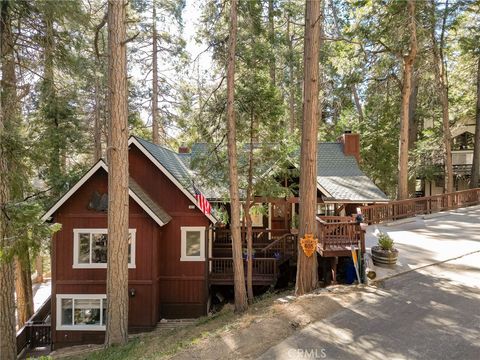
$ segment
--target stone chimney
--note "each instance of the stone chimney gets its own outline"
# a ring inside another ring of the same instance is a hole
[[[350,130],[346,130],[343,135],[339,138],[339,143],[340,141],[343,145],[343,151],[346,156],[353,156],[356,158],[357,162],[360,162],[360,138],[359,134],[353,134]]]
[[[178,149],[178,153],[181,154],[186,154],[190,153],[190,151],[189,147],[185,146],[180,146]]]

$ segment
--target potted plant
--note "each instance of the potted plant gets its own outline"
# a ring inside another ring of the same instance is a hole
[[[214,209],[214,215],[218,220],[217,226],[221,228],[223,228],[227,225],[229,220],[229,216],[227,210],[223,207],[219,207]]]
[[[384,233],[380,233],[378,237],[378,245],[372,247],[371,249],[372,255],[372,259],[375,265],[385,265],[392,266],[396,264],[398,257],[398,250],[394,246],[394,241],[389,235]]]

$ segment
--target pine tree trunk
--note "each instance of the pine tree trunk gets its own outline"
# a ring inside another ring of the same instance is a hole
[[[293,39],[290,28],[291,24],[290,16],[287,13],[287,24],[286,39],[288,46],[288,59],[289,81],[290,81],[289,88],[289,105],[290,131],[293,132],[297,128],[297,124],[295,110],[295,95],[296,91],[294,73],[293,48]]]
[[[410,101],[412,90],[412,80],[415,60],[417,52],[416,23],[415,22],[415,0],[408,0],[407,7],[409,20],[410,40],[410,48],[408,54],[403,57],[403,82],[402,87],[400,117],[399,161],[398,166],[398,188],[397,199],[406,199],[409,197],[408,186],[408,160],[409,138],[409,126],[410,122],[409,117]]]
[[[43,263],[43,256],[40,254],[39,253],[35,260],[35,264],[36,276],[35,282],[38,283],[43,283],[44,281],[43,274],[44,270]]]
[[[359,118],[359,120],[362,124],[364,121],[364,116],[362,107],[358,93],[357,88],[355,84],[351,84],[351,88],[352,94],[357,111]]]
[[[475,188],[479,186],[480,170],[480,57],[478,58],[477,73],[477,86],[476,97],[477,95],[476,104],[476,125],[474,143],[473,161],[470,185],[470,188]]]
[[[300,194],[299,233],[299,240],[307,234],[312,234],[317,238],[316,215],[317,193],[317,141],[319,113],[319,83],[320,77],[319,66],[320,38],[322,21],[321,16],[322,1],[306,1],[305,13],[305,34],[304,57],[304,90],[303,119],[301,145],[300,176],[299,190]],[[296,287],[295,291],[296,295],[302,295],[311,291],[316,288],[318,281],[316,251],[312,256],[307,257],[298,242],[298,253]]]
[[[248,304],[252,305],[254,300],[253,287],[253,232],[252,221],[250,212],[251,206],[250,196],[248,196],[244,206],[245,219],[247,232],[246,231],[247,249],[247,286]]]
[[[272,54],[270,58],[270,65],[269,63],[270,71],[270,79],[273,86],[275,86],[276,82],[276,72],[275,49],[275,35],[274,12],[274,0],[268,0],[268,24],[269,22],[268,33],[269,41],[272,48]]]
[[[432,0],[431,2],[432,10],[432,31],[431,33],[436,82],[440,103],[442,107],[442,122],[444,150],[444,156],[445,192],[449,193],[453,192],[454,187],[453,180],[453,170],[451,146],[451,136],[449,120],[449,111],[447,81],[447,77],[443,53],[444,41],[445,25],[448,8],[448,1],[446,1],[442,29],[440,35],[441,39],[439,44],[437,43],[436,36],[435,2]]]
[[[231,0],[229,40],[227,72],[227,132],[228,148],[230,204],[231,204],[231,222],[230,222],[232,241],[232,250],[234,273],[235,309],[236,312],[244,312],[247,308],[247,300],[245,284],[245,277],[243,265],[241,232],[240,225],[240,206],[237,158],[236,133],[235,106],[234,100],[235,90],[235,56],[237,37],[237,0]]]
[[[33,306],[32,286],[31,279],[30,263],[21,259],[17,256],[15,259],[15,286],[17,309],[17,323],[19,328],[23,326],[33,314],[34,309]]]
[[[100,88],[98,76],[95,76],[95,83],[94,88],[95,94],[94,99],[95,103],[94,116],[94,161],[96,162],[102,158],[102,124],[100,106]]]
[[[255,136],[254,131],[255,118],[253,108],[252,110],[250,120],[250,145],[248,159],[247,191],[246,199],[244,208],[247,230],[246,238],[247,240],[247,287],[248,303],[252,305],[254,300],[253,287],[253,237],[252,220],[250,212],[251,207],[253,204],[252,200],[253,196],[253,171],[254,161],[253,157],[254,141]]]
[[[17,103],[14,49],[14,42],[11,28],[10,1],[2,0],[0,10],[0,57],[2,61],[2,76],[0,92],[0,249],[4,255],[0,259],[0,359],[5,360],[16,360],[15,308],[14,287],[14,268],[12,260],[9,256],[12,241],[8,233],[8,218],[6,214],[6,206],[10,201],[10,185],[8,179],[9,168],[7,160],[7,151],[4,139],[7,135],[8,128],[12,123]]]
[[[157,43],[158,39],[156,25],[156,12],[155,1],[153,1],[153,21],[152,52],[152,140],[154,144],[160,144],[159,134],[158,103],[158,45]]]
[[[108,250],[107,281],[107,327],[105,341],[106,346],[128,343],[128,308],[129,304],[128,291],[128,233],[129,219],[128,168],[127,80],[126,53],[125,1],[109,0],[108,5],[109,87],[110,127],[109,145],[110,157],[108,183],[109,202],[108,211]]]

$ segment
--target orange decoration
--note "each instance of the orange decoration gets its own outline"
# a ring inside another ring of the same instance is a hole
[[[307,257],[311,257],[315,252],[317,247],[318,240],[319,239],[313,238],[313,234],[305,234],[304,238],[300,238],[300,244],[303,250],[303,251]]]

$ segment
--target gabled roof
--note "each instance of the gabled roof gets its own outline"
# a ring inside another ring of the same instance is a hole
[[[153,201],[148,196],[131,178],[130,180],[129,189],[129,195],[141,208],[147,212],[158,225],[162,226],[168,223],[172,218],[162,209],[158,206],[152,206]],[[42,217],[42,221],[46,221],[90,178],[100,169],[106,170],[104,171],[108,173],[108,168],[106,164],[103,160],[99,160],[77,183],[54,204]]]
[[[343,144],[335,142],[318,143],[317,152],[317,182],[318,188],[322,193],[326,195],[325,201],[335,201],[367,203],[374,202],[388,201],[387,196],[361,171],[357,162],[354,156],[348,156],[343,153]],[[195,166],[195,158],[210,156],[208,145],[200,143],[201,144],[194,144],[190,154],[181,154],[181,160],[184,166]],[[210,198],[220,198],[219,194],[228,192],[228,188],[217,188],[207,189],[207,196]],[[300,150],[299,149],[291,154],[290,161],[299,169]],[[271,159],[270,163],[264,163],[260,165],[268,168],[274,166],[275,161]],[[217,178],[222,178],[220,173]],[[243,157],[239,156],[239,162]]]
[[[344,154],[342,144],[338,143],[319,143],[317,150],[317,182],[320,190],[326,194],[326,200],[366,202],[388,201],[387,197],[360,169],[356,160],[353,156],[347,156]]]
[[[152,199],[150,197],[131,176],[129,179],[129,187],[132,192],[148,207],[148,209],[164,223],[168,223],[172,219],[170,215],[162,208]]]
[[[193,180],[194,176],[177,154],[173,151],[162,146],[157,145],[135,136],[131,136],[129,140],[129,146],[133,144],[148,158],[151,160],[154,165],[186,195],[193,204],[199,208],[198,203],[195,197],[195,192],[193,188]],[[212,223],[216,223],[217,219],[212,215],[208,213],[207,217]]]

